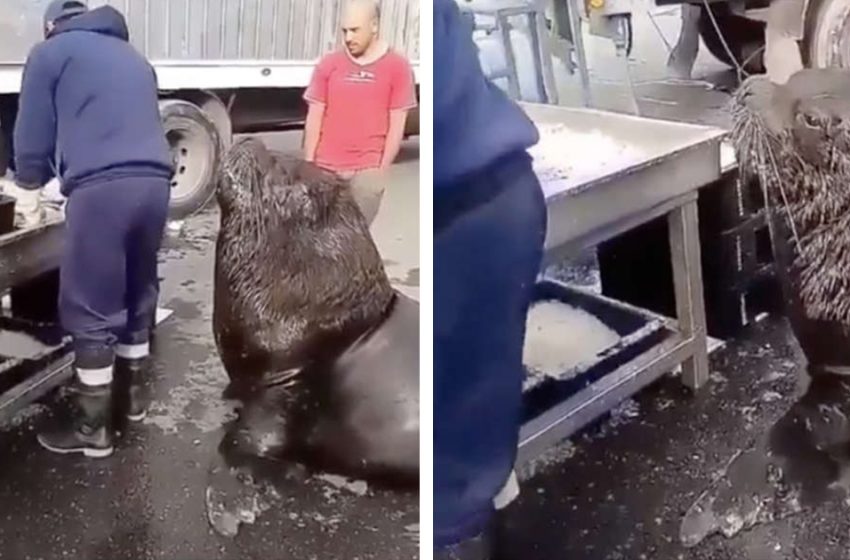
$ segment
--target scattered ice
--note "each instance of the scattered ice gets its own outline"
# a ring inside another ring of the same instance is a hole
[[[560,464],[574,457],[579,449],[569,440],[565,440],[560,443],[549,448],[539,455],[523,464],[517,472],[518,478],[522,481],[529,480],[539,474],[545,472],[550,468]]]
[[[710,374],[710,380],[715,383],[722,384],[726,383],[728,380],[724,375],[716,371],[712,371]]]
[[[761,381],[765,383],[770,383],[778,381],[786,377],[788,372],[778,370],[774,370],[767,374]]]
[[[633,399],[627,399],[611,410],[611,417],[609,423],[612,427],[615,427],[629,422],[640,415],[640,407],[638,402]]]
[[[775,391],[768,391],[762,394],[761,400],[768,403],[777,401],[782,400],[783,396],[779,393]]]
[[[534,160],[534,169],[542,183],[569,179],[570,184],[579,185],[636,164],[646,157],[644,152],[634,145],[630,145],[606,135],[599,130],[587,131],[572,130],[563,124],[538,124],[540,142],[529,150]]]
[[[416,524],[405,525],[404,532],[405,537],[411,540],[416,543],[420,543],[420,526],[417,522]]]
[[[668,409],[675,405],[675,401],[673,399],[665,398],[657,401],[656,404],[656,409],[659,411],[667,410]]]
[[[346,490],[358,496],[364,496],[368,493],[369,489],[367,482],[360,480],[352,480],[342,476],[331,474],[321,474],[314,477],[320,480],[327,483],[336,488]]]
[[[15,429],[20,427],[34,420],[40,415],[45,413],[49,410],[47,406],[39,403],[34,403],[24,408],[9,418],[0,422],[0,431]]]

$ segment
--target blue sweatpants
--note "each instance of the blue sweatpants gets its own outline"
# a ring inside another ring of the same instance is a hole
[[[527,313],[541,263],[546,224],[545,201],[529,157],[524,152],[501,161],[459,185],[435,191],[434,221],[434,468],[435,548],[441,548],[475,536],[485,529],[493,512],[493,500],[505,483],[515,461],[520,423],[523,375],[522,353]]]
[[[161,178],[132,177],[116,179],[77,187],[70,193],[66,207],[65,250],[61,264],[59,306],[62,326],[72,336],[75,350],[75,366],[79,369],[98,369],[110,366],[114,358],[113,348],[116,342],[130,345],[148,342],[157,304],[159,288],[157,255],[161,244],[167,219],[170,191],[169,180]]]

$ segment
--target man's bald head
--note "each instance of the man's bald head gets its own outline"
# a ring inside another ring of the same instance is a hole
[[[377,40],[380,22],[380,2],[376,0],[347,0],[344,9],[342,21],[343,36],[346,47],[352,56],[359,57],[365,54],[373,43]]]

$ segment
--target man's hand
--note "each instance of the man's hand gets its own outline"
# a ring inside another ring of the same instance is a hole
[[[26,185],[23,187],[16,182],[9,181],[4,183],[3,192],[15,199],[15,218],[16,226],[20,228],[25,228],[37,226],[43,222],[45,218],[45,213],[41,205],[41,190],[37,185],[34,189],[32,185]]]

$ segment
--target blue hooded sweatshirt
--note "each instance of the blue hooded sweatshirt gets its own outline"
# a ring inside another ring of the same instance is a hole
[[[26,63],[14,136],[17,183],[24,188],[38,189],[55,176],[54,167],[62,179],[62,191],[66,196],[79,186],[125,177],[171,177],[173,164],[159,113],[156,76],[152,66],[129,44],[129,34],[125,18],[113,7],[105,6],[60,22],[42,43],[33,48]]]
[[[510,154],[523,151],[536,144],[539,138],[536,127],[519,107],[484,76],[479,60],[477,47],[473,41],[471,27],[461,14],[454,0],[434,0],[434,181],[436,190],[454,184],[463,176],[485,168],[497,160]]]

